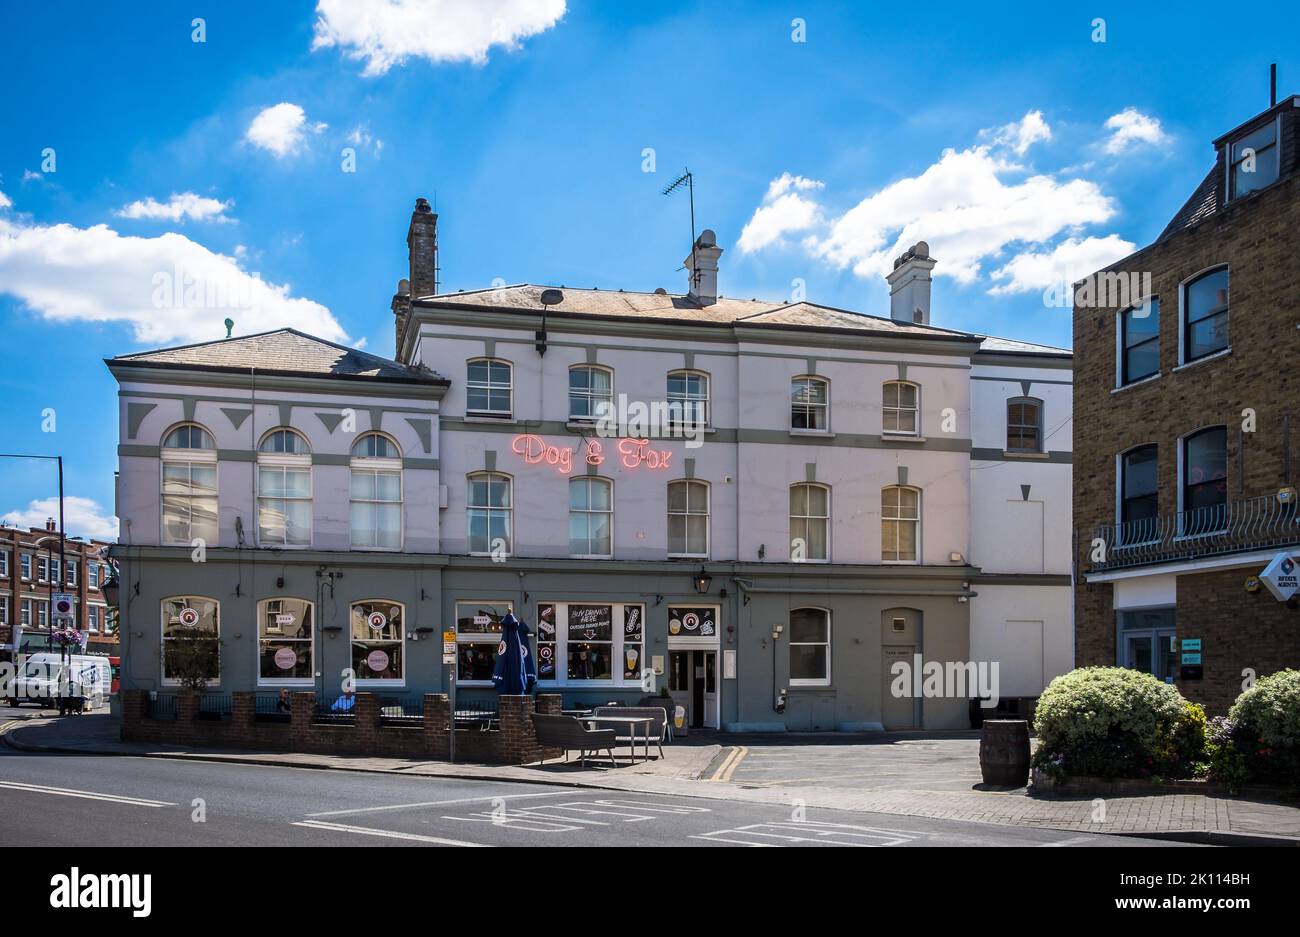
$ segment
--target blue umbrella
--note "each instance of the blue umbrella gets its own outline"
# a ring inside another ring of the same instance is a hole
[[[530,633],[528,626],[518,621],[511,612],[502,619],[502,636],[493,675],[493,683],[499,695],[527,695],[532,693],[536,683],[536,667],[534,658],[529,650],[527,638]]]

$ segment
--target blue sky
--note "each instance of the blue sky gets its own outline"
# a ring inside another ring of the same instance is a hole
[[[636,3],[547,0],[433,0],[401,10],[390,0],[130,5],[12,0],[0,7],[0,46],[10,86],[0,101],[0,312],[8,355],[0,380],[5,450],[65,456],[71,533],[103,533],[110,527],[116,439],[114,384],[100,359],[132,350],[220,337],[228,314],[240,334],[288,324],[391,355],[390,296],[405,267],[404,232],[415,197],[437,198],[444,289],[477,288],[501,281],[681,291],[689,237],[686,201],[659,192],[686,165],[697,175],[696,217],[723,245],[721,292],[732,296],[789,297],[800,280],[808,300],[883,315],[889,306],[881,271],[900,247],[925,237],[935,258],[934,324],[1069,345],[1069,312],[1043,305],[1045,283],[1095,268],[1153,239],[1210,167],[1210,140],[1267,106],[1267,63],[1279,62],[1279,95],[1300,91],[1300,52],[1283,29],[1235,28],[1221,4],[1006,4],[993,13],[976,4],[693,2]],[[0,517],[42,520],[55,487],[49,465],[0,460]],[[181,270],[239,291],[247,308],[158,308],[152,277]],[[1284,5],[1256,4],[1249,24],[1287,22]],[[203,16],[204,42],[194,42],[193,16]]]

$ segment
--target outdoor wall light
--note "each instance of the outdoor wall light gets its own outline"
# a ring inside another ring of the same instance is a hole
[[[434,633],[435,629],[429,626],[422,626],[415,629],[413,640],[417,640],[428,639],[429,636]]]
[[[332,639],[336,638],[338,633],[342,631],[342,627],[335,625],[333,626],[326,626],[322,628],[322,631]]]
[[[704,594],[708,594],[712,581],[712,577],[708,575],[703,564],[694,579],[694,586],[697,593]]]

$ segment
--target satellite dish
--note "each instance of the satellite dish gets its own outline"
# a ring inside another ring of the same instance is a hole
[[[547,307],[557,305],[563,302],[564,298],[562,291],[558,289],[551,288],[543,290],[540,297],[540,301],[542,305]]]

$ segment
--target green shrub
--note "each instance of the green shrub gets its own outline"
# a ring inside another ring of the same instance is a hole
[[[1189,777],[1204,754],[1206,720],[1202,708],[1183,699],[1175,687],[1147,674],[1123,668],[1093,667],[1079,669],[1054,679],[1039,698],[1034,722],[1039,744],[1034,765],[1059,775],[1115,777]]]
[[[1221,756],[1223,779],[1232,784],[1232,768],[1240,773],[1244,767],[1245,780],[1263,783],[1278,783],[1300,786],[1300,671],[1288,669],[1261,678],[1239,696],[1229,711],[1230,730],[1220,742],[1224,750]]]

